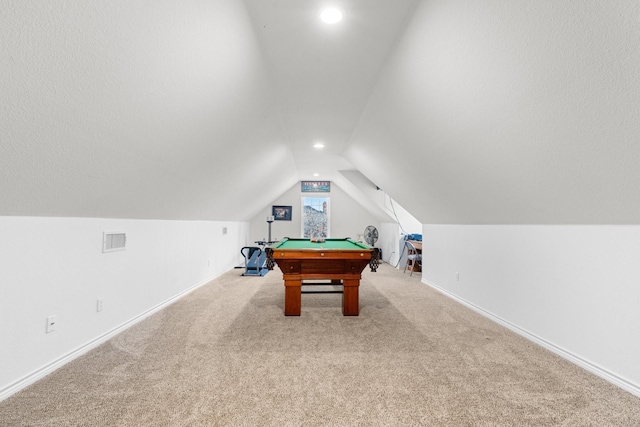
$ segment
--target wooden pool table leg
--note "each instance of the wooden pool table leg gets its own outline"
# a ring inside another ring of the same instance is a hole
[[[285,316],[300,316],[301,312],[301,285],[302,283],[300,279],[288,280],[285,278],[284,282],[285,286]]]
[[[343,316],[359,316],[359,288],[360,280],[356,279],[343,279]]]

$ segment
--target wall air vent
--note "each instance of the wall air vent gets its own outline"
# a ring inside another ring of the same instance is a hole
[[[126,232],[103,232],[103,253],[124,250],[126,249]]]

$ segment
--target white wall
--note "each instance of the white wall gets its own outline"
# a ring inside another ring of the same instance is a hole
[[[67,218],[30,217],[0,217],[0,258],[2,262],[0,275],[0,400],[101,342],[124,325],[128,326],[174,298],[199,285],[203,284],[241,262],[239,248],[245,244],[248,224],[237,222],[219,222]],[[127,233],[127,250],[102,254],[102,231],[123,231]],[[57,331],[45,334],[46,317],[57,314]],[[104,298],[104,311],[96,312],[97,298]]]
[[[640,396],[640,299],[640,226],[546,226],[534,225],[513,226],[497,225],[489,226],[423,225],[423,281],[474,307],[487,315],[633,393]]]
[[[422,224],[410,213],[402,206],[398,202],[394,200],[387,194],[382,191],[379,191],[379,197],[383,208],[389,215],[392,218],[398,223],[400,232],[402,234],[422,234]]]
[[[376,245],[382,249],[382,257],[383,261],[395,267],[399,265],[399,258],[401,255],[398,244],[401,234],[399,225],[396,223],[382,223],[380,229],[380,238]]]
[[[255,241],[268,237],[268,225],[266,221],[267,217],[272,215],[272,205],[292,206],[292,221],[273,221],[272,226],[272,239],[276,240],[286,237],[297,238],[301,237],[301,229],[302,197],[330,197],[330,237],[339,238],[350,237],[356,240],[368,225],[374,225],[380,231],[380,221],[340,188],[332,182],[330,193],[302,193],[300,183],[296,184],[286,192],[260,211],[250,222],[249,242],[253,245]]]

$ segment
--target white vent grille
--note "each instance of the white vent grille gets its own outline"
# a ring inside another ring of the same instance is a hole
[[[103,232],[103,252],[111,252],[116,251],[125,250],[126,242],[126,232]]]

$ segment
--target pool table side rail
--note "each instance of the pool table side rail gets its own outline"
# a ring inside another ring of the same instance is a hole
[[[284,260],[288,259],[301,261],[306,260],[339,260],[348,261],[359,260],[364,261],[365,265],[368,264],[372,272],[376,272],[380,262],[380,253],[378,248],[356,249],[330,249],[286,249],[270,248],[265,249],[267,257],[267,268],[273,271],[277,259]]]

